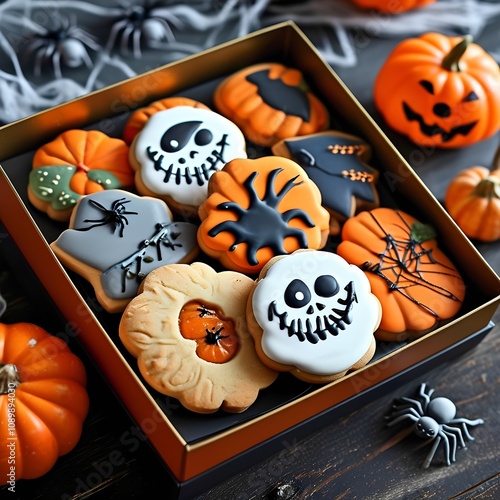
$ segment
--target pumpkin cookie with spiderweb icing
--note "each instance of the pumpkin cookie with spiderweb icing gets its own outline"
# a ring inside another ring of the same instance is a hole
[[[372,290],[382,304],[382,319],[375,337],[385,341],[398,341],[420,337],[442,322],[455,316],[461,308],[465,296],[466,286],[457,268],[439,247],[434,229],[430,226],[422,223],[412,216],[402,211],[389,208],[378,208],[371,211],[363,212],[347,220],[342,229],[342,240],[337,249],[337,253],[349,262],[358,266],[364,271],[370,281]]]
[[[215,173],[210,180],[208,199],[200,206],[199,215],[201,222],[197,234],[199,246],[207,255],[218,260],[228,269],[251,274],[258,273],[272,257],[291,253],[300,248],[318,249],[325,247],[329,233],[329,212],[322,207],[320,191],[299,165],[290,159],[275,156],[253,159],[237,159],[230,162],[220,171]]]
[[[178,399],[184,407],[198,413],[211,413],[221,409],[228,412],[242,412],[256,400],[260,390],[269,386],[277,377],[277,372],[265,366],[257,356],[252,338],[248,332],[245,319],[246,302],[254,281],[245,275],[231,271],[216,272],[212,267],[200,262],[189,264],[171,264],[152,271],[145,279],[140,290],[140,294],[129,303],[122,316],[119,327],[119,335],[126,349],[137,359],[139,371],[150,386],[161,393]]]
[[[58,221],[68,221],[76,204],[81,196],[109,189],[128,189],[134,187],[134,172],[129,162],[129,147],[123,140],[111,137],[97,130],[88,130],[72,129],[62,133],[53,140],[41,146],[34,154],[27,190],[30,202],[38,209],[46,213],[51,218]]]

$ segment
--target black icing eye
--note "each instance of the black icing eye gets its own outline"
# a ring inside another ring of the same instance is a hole
[[[311,298],[311,294],[309,289],[306,284],[302,281],[298,279],[294,279],[294,280],[290,282],[285,291],[284,296],[285,302],[289,307],[294,308],[299,308],[303,307],[308,304]]]
[[[213,134],[207,129],[200,129],[196,134],[194,138],[195,143],[199,146],[203,146],[207,145],[211,142],[213,138]]]
[[[160,145],[163,150],[168,153],[173,153],[178,151],[185,147],[189,140],[196,131],[202,122],[198,121],[190,121],[188,122],[184,122],[174,125],[165,131],[160,141]]]
[[[419,83],[426,91],[433,95],[434,94],[434,90],[433,85],[430,81],[426,80],[423,80],[419,81]]]
[[[331,297],[338,293],[339,287],[337,280],[333,276],[329,275],[322,275],[317,278],[314,285],[314,289],[317,295],[323,297],[328,298],[326,297]]]
[[[463,100],[463,102],[468,102],[478,100],[479,98],[475,92],[473,91],[471,91]]]

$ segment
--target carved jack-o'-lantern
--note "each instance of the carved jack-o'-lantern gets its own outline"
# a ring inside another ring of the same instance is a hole
[[[442,148],[451,148],[467,146],[491,136],[500,129],[500,69],[495,60],[478,45],[473,43],[471,37],[450,37],[436,33],[427,33],[418,38],[408,39],[399,44],[389,56],[379,73],[375,82],[374,93],[375,105],[389,126],[404,135],[417,144]]]

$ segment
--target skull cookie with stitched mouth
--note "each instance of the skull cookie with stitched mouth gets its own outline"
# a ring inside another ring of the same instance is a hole
[[[130,163],[136,171],[135,182],[139,193],[164,199],[173,210],[188,216],[196,216],[198,206],[207,198],[208,180],[214,172],[223,168],[226,163],[235,158],[247,158],[245,139],[239,128],[229,120],[211,110],[186,106],[178,106],[156,113],[149,118],[141,132],[136,136],[130,147]]]
[[[378,327],[381,317],[381,307],[379,301],[371,292],[370,286],[360,269],[347,263],[344,259],[333,253],[313,250],[299,250],[290,255],[275,257],[262,270],[247,305],[247,321],[255,341],[257,351],[263,362],[274,369],[281,371],[289,371],[298,378],[311,383],[324,383],[340,378],[348,372],[363,367],[372,357],[375,349],[374,332]]]

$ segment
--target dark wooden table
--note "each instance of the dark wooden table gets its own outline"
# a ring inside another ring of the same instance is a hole
[[[500,422],[499,417],[500,383],[500,311],[494,318],[496,326],[477,347],[458,358],[419,377],[299,439],[283,440],[280,451],[211,487],[199,496],[202,500],[276,498],[343,498],[411,499],[420,498],[500,498]],[[170,498],[166,491],[166,473],[160,461],[136,425],[121,406],[95,366],[77,344],[73,348],[82,356],[88,368],[91,405],[80,442],[72,452],[60,459],[51,471],[39,479],[16,482],[16,493],[10,497],[6,488],[0,489],[0,498],[33,499],[79,499]],[[385,428],[384,419],[395,397],[414,394],[421,382],[426,382],[439,395],[451,398],[456,403],[459,416],[484,419],[485,423],[472,431],[475,437],[466,450],[458,450],[456,463],[451,466],[441,464],[441,453],[429,470],[421,467],[430,446],[407,430]],[[499,143],[499,136],[464,150],[415,155],[415,147],[383,127],[407,159],[421,176],[440,201],[451,177],[463,168],[476,164],[489,164]],[[381,120],[373,107],[371,95],[372,83],[382,62],[397,40],[373,40],[358,49],[359,65],[336,70],[375,119]],[[8,293],[19,295],[3,320],[36,320],[35,311],[13,284]],[[500,273],[500,243],[477,245],[480,251],[496,272]],[[500,46],[499,30],[494,25],[477,40],[486,48]]]

